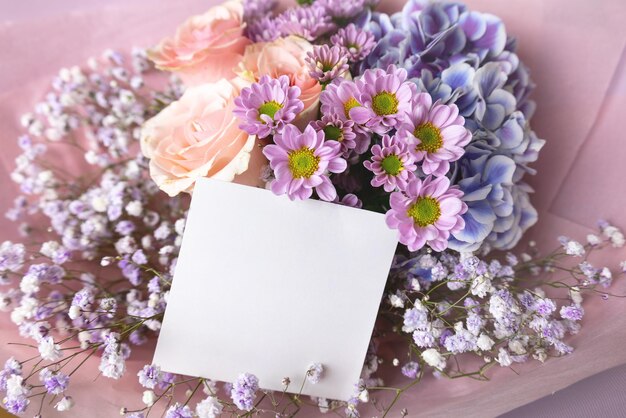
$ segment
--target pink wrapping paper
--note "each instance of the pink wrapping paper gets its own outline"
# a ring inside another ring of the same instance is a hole
[[[538,86],[534,96],[538,106],[533,125],[539,136],[548,140],[537,164],[539,175],[530,181],[537,191],[534,201],[540,213],[540,222],[528,234],[542,246],[551,249],[557,235],[564,233],[582,238],[599,217],[605,217],[624,228],[626,223],[622,215],[626,197],[624,182],[626,149],[622,143],[623,110],[626,106],[626,58],[622,57],[626,44],[626,4],[621,0],[588,1],[556,0],[467,0],[470,8],[499,15],[506,23],[508,32],[519,38],[519,55],[529,67]],[[100,54],[104,48],[128,48],[134,45],[150,45],[169,33],[189,15],[203,11],[214,1],[158,2],[139,0],[125,6],[117,3],[102,7],[89,3],[88,11],[61,14],[0,25],[0,139],[3,151],[0,155],[0,212],[10,206],[15,187],[8,178],[18,151],[15,140],[19,133],[19,115],[30,110],[60,67],[83,63],[88,57]],[[576,350],[572,356],[552,360],[543,365],[534,363],[515,368],[519,376],[507,369],[494,370],[488,383],[463,379],[452,381],[430,378],[402,397],[393,416],[403,407],[409,408],[409,416],[495,416],[554,392],[588,376],[626,362],[623,346],[626,336],[625,301],[615,298],[604,301],[596,298],[587,304],[582,333],[569,340]],[[118,415],[120,406],[139,407],[141,390],[135,376],[138,369],[151,359],[152,347],[136,348],[125,379],[115,381],[97,376],[97,358],[92,359],[72,381],[70,391],[77,404],[68,416],[110,417]],[[10,341],[23,342],[6,315],[0,315],[0,359],[24,353],[23,348],[5,344]],[[13,225],[2,217],[0,221],[0,240],[14,238]],[[613,266],[626,257],[623,251],[607,251],[604,260]],[[397,10],[404,0],[383,1],[381,7],[385,11]],[[626,286],[619,284],[611,290],[626,292]],[[398,379],[387,383],[402,385],[406,380]],[[364,411],[364,416],[375,415],[376,410]],[[58,416],[55,411],[44,414],[49,417]],[[393,351],[398,347],[388,346],[383,349]],[[311,411],[308,416],[317,416],[317,411]],[[38,9],[37,16],[47,15]]]

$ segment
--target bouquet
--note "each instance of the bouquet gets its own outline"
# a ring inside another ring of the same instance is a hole
[[[197,179],[205,177],[263,187],[293,200],[316,199],[384,213],[388,227],[397,230],[398,245],[363,372],[348,403],[290,393],[323,379],[323,364],[310,365],[304,382],[283,381],[284,393],[268,392],[253,374],[243,373],[236,382],[221,383],[162,372],[158,365],[147,365],[138,373],[140,402],[119,407],[129,417],[145,417],[160,407],[168,418],[271,414],[286,417],[310,408],[352,417],[364,410],[388,415],[402,394],[431,374],[442,377],[488,379],[488,369],[572,353],[565,336],[579,332],[584,292],[598,292],[606,297],[614,275],[607,267],[594,267],[588,255],[607,246],[624,246],[623,232],[603,220],[584,243],[562,236],[556,250],[541,256],[533,242],[516,255],[510,253],[537,219],[527,179],[544,143],[529,126],[535,106],[528,96],[534,86],[501,19],[469,9],[461,2],[409,0],[400,12],[390,15],[376,11],[376,1],[314,0],[279,12],[271,0],[230,0],[186,21],[175,34],[148,51],[134,48],[130,58],[111,50],[82,68],[63,69],[53,81],[51,93],[21,120],[27,133],[18,139],[22,151],[12,177],[21,191],[7,217],[20,223],[25,242],[5,242],[0,246],[1,304],[36,354],[7,360],[0,374],[3,407],[12,413],[41,412],[48,402],[59,412],[72,409],[71,376],[93,356],[100,357],[97,374],[117,380],[124,375],[134,347],[143,345],[159,333],[184,228],[189,199]],[[377,373],[380,363],[392,369],[404,385],[387,387]],[[55,163],[58,155],[75,154],[78,174]],[[391,341],[400,341],[400,355],[387,358],[378,349]],[[374,400],[392,394],[385,406]]]

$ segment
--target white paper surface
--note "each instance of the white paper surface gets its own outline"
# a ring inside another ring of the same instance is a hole
[[[391,262],[397,243],[396,232],[387,228],[382,214],[311,200],[294,202],[265,190],[202,178],[196,184],[171,291],[153,362],[166,371],[224,381],[232,382],[243,372],[254,373],[259,379],[261,388],[281,391],[283,377],[291,378],[290,392],[298,392],[310,364],[318,362],[324,365],[325,373],[317,385],[306,383],[303,394],[345,400],[353,396],[354,384],[358,381]]]

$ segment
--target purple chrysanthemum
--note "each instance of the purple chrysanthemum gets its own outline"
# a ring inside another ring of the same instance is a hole
[[[464,153],[464,147],[471,141],[472,135],[464,126],[464,118],[460,115],[456,105],[447,105],[436,102],[433,104],[431,96],[427,93],[418,93],[413,100],[413,108],[398,129],[398,135],[408,143],[416,161],[422,161],[422,168],[424,173],[439,176],[445,175],[449,171],[450,162],[458,160]]]
[[[246,36],[254,42],[270,42],[275,40],[280,37],[281,33],[276,20],[277,19],[267,16],[257,19],[249,23],[246,29]]]
[[[237,381],[233,384],[231,392],[231,397],[236,406],[241,410],[250,411],[254,406],[254,399],[259,388],[258,383],[258,379],[255,375],[248,373],[244,373],[238,376]]]
[[[409,181],[415,178],[414,172],[417,167],[406,143],[393,136],[384,135],[381,144],[374,145],[371,150],[372,154],[371,161],[365,161],[363,165],[375,175],[371,181],[372,187],[378,187],[382,186],[386,192],[391,192],[396,189],[403,190],[405,189]]]
[[[315,3],[321,7],[334,19],[344,20],[353,18],[362,12],[366,7],[366,0],[352,0],[348,1],[344,0],[319,0]]]
[[[356,108],[362,106],[359,100],[360,93],[355,83],[351,81],[343,79],[336,79],[333,83],[329,84],[320,95],[321,109],[322,114],[327,115],[335,115],[343,120],[353,120],[352,114]],[[359,127],[355,123],[355,129]]]
[[[274,171],[276,178],[270,185],[271,190],[278,195],[287,194],[290,199],[306,199],[310,197],[314,188],[320,198],[327,201],[332,201],[336,196],[336,191],[326,172],[339,173],[346,169],[347,163],[341,156],[341,147],[339,141],[324,141],[325,137],[323,131],[318,132],[309,124],[302,133],[296,126],[286,125],[282,133],[274,137],[275,144],[267,145],[263,150],[264,155],[269,159],[270,166]]]
[[[447,248],[450,234],[459,231],[464,228],[464,221],[461,215],[467,211],[467,206],[461,199],[463,194],[461,190],[455,187],[450,187],[449,178],[428,176],[423,180],[416,178],[410,181],[404,192],[393,192],[390,197],[390,204],[391,208],[386,214],[386,220],[388,227],[399,230],[399,241],[407,246],[410,251],[416,251],[427,244],[435,251],[442,251]]]
[[[337,203],[341,205],[346,206],[357,208],[362,208],[363,204],[361,200],[354,194],[350,193],[343,196],[340,200],[338,196],[334,199],[334,203]]]
[[[376,44],[374,35],[370,32],[356,27],[353,23],[341,29],[331,37],[331,44],[336,45],[344,49],[348,55],[349,60],[352,62],[359,62],[369,55]]]
[[[333,30],[335,26],[325,8],[321,7],[316,4],[309,6],[304,6],[292,8],[285,11],[276,18],[276,25],[280,30],[283,36],[295,35],[303,38],[309,41],[314,41],[319,37]]]
[[[341,145],[341,149],[344,154],[348,151],[355,148],[357,144],[355,140],[356,136],[353,130],[354,122],[350,120],[343,120],[336,115],[332,114],[323,116],[321,120],[312,121],[313,128],[317,131],[323,131],[325,135],[325,139],[338,141]]]
[[[284,125],[294,120],[297,115],[303,110],[304,106],[302,101],[298,99],[300,95],[300,88],[296,86],[290,86],[289,78],[285,74],[276,79],[264,75],[259,81],[246,88],[242,89],[240,96],[235,99],[235,106],[233,113],[242,120],[240,128],[251,135],[255,135],[262,138],[281,132]]]
[[[310,69],[309,73],[311,77],[317,80],[321,83],[326,84],[340,76],[348,70],[347,59],[345,51],[340,47],[335,45],[331,47],[327,45],[315,45],[313,50],[307,53],[306,61]]]
[[[243,19],[246,23],[256,21],[272,13],[277,4],[277,0],[243,0],[243,8],[244,12]]]
[[[361,124],[379,134],[384,134],[405,120],[406,114],[411,111],[412,99],[416,92],[415,84],[407,81],[407,72],[403,68],[398,69],[392,65],[386,71],[379,69],[367,70],[360,79],[356,80],[356,85],[360,93],[360,102],[363,107],[356,107],[350,111],[350,116],[356,123]]]

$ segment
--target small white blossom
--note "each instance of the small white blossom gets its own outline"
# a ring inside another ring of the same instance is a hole
[[[24,386],[23,381],[23,377],[19,375],[11,375],[6,382],[6,392],[8,398],[16,398],[22,396],[28,396],[28,389]]]
[[[125,208],[126,212],[131,216],[133,216],[137,217],[141,215],[143,210],[143,206],[141,202],[137,200],[128,203]]]
[[[360,392],[358,397],[361,402],[365,403],[369,402],[369,393],[367,389],[364,389]]]
[[[504,348],[500,348],[498,353],[498,357],[496,361],[500,364],[501,367],[507,367],[511,365],[512,364],[512,360],[509,354]]]
[[[23,293],[28,294],[32,294],[37,293],[40,289],[39,285],[39,281],[37,277],[33,275],[26,275],[21,279],[20,284],[20,289]]]
[[[421,355],[424,361],[430,366],[436,369],[443,370],[446,366],[446,360],[435,348],[431,348],[424,351]]]
[[[68,396],[64,396],[55,406],[55,410],[62,412],[70,410],[74,405],[74,402],[72,398]]]
[[[492,350],[490,349],[494,346],[494,342],[487,334],[481,333],[477,340],[476,344],[477,344],[478,348],[484,351]]]
[[[571,287],[569,290],[569,294],[571,299],[574,304],[579,305],[581,304],[583,300],[582,295],[579,288],[577,287]]]
[[[222,411],[223,407],[219,400],[214,396],[209,396],[197,404],[196,409],[196,413],[199,418],[214,418],[219,417]]]
[[[318,363],[314,363],[309,366],[306,375],[307,380],[312,384],[318,384],[324,372],[324,368],[322,364]]]
[[[39,343],[38,349],[41,356],[44,360],[52,361],[56,361],[62,358],[62,353],[58,344],[55,344],[53,339],[50,335],[41,339]]]
[[[150,407],[155,404],[156,398],[156,394],[151,390],[147,390],[143,392],[142,401],[146,406]]]
[[[392,307],[399,308],[404,308],[404,302],[402,297],[397,294],[393,294],[389,296],[389,301]]]
[[[593,246],[596,246],[600,244],[601,242],[601,238],[594,234],[588,234],[586,238],[588,243]]]
[[[493,292],[493,287],[491,281],[487,276],[483,275],[477,275],[473,280],[471,286],[471,293],[476,296],[483,298],[489,293]]]
[[[80,307],[76,306],[77,305],[73,305],[69,308],[68,315],[71,320],[77,319],[81,314],[81,312]]]
[[[578,242],[573,240],[570,240],[564,244],[564,248],[567,255],[575,256],[580,257],[584,256],[585,252],[584,246]]]

